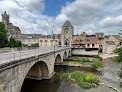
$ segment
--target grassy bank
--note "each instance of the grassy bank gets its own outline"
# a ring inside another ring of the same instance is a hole
[[[56,76],[63,78],[64,78],[71,81],[71,80],[74,81],[83,88],[88,89],[92,87],[96,87],[99,82],[100,82],[100,78],[91,74],[78,71],[76,71],[69,74],[70,73],[64,73],[60,72],[56,73]]]
[[[99,61],[89,62],[85,62],[73,61],[64,61],[63,64],[78,64],[85,65],[89,65],[93,68],[95,69],[100,68],[101,68],[101,63]]]

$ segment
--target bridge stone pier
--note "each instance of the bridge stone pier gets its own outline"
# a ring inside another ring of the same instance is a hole
[[[54,74],[54,64],[58,64],[63,62],[63,60],[67,58],[69,56],[71,56],[71,48],[59,48],[61,49],[56,49],[54,53],[53,49],[46,51],[44,53],[39,50],[38,49],[38,53],[39,51],[42,53],[39,53],[36,55],[35,56],[33,55],[29,57],[23,58],[21,56],[21,59],[7,62],[3,63],[0,63],[0,92],[20,92],[21,90],[21,88],[25,78],[28,78],[37,80],[46,79],[50,79]],[[0,58],[2,56],[1,54]]]

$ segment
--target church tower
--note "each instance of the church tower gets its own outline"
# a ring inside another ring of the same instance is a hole
[[[3,15],[2,13],[2,21],[5,25],[6,31],[7,29],[9,33],[9,25],[10,23],[9,18],[9,14],[6,13],[6,10]]]
[[[62,27],[61,38],[62,41],[61,42],[62,46],[68,46],[66,47],[71,46],[72,38],[74,34],[74,28],[70,22],[71,21],[67,20]]]

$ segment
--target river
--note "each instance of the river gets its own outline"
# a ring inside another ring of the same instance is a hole
[[[44,80],[38,81],[34,80],[26,79],[25,80],[22,87],[21,92],[118,92],[114,90],[110,88],[105,86],[106,85],[100,85],[96,88],[93,88],[86,90],[82,88],[76,84],[75,84],[71,82],[67,81],[64,79],[54,76],[49,80]],[[101,78],[101,82],[114,87],[118,89],[119,91],[120,92],[122,92],[122,88],[119,87],[119,82],[122,81],[117,75],[119,70],[120,70],[121,67],[122,69],[122,63],[118,63],[112,60],[112,59],[109,59],[101,61],[103,65],[103,70],[102,74],[99,72],[94,73],[94,74],[99,76]],[[91,72],[90,69],[88,69],[77,67],[65,67],[57,66],[59,67],[55,67],[56,72],[57,71],[70,72],[78,70],[81,71],[87,72]]]

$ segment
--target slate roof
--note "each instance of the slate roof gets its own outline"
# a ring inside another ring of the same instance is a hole
[[[68,27],[72,26],[73,27],[69,20],[67,20],[62,27]]]
[[[109,45],[114,45],[116,44],[112,41],[107,41],[105,42]]]

